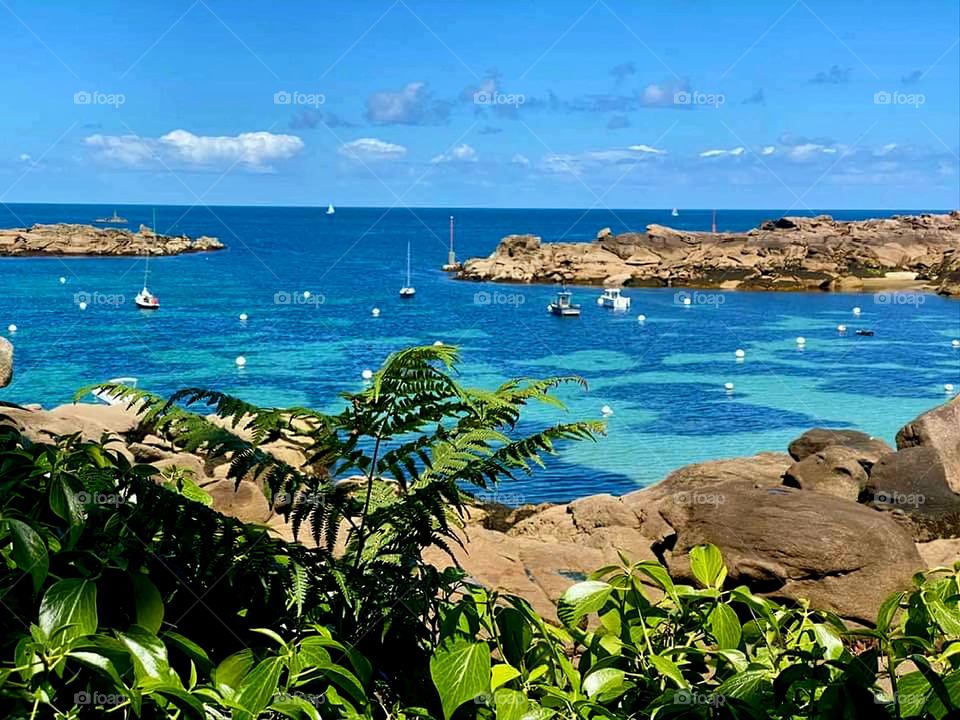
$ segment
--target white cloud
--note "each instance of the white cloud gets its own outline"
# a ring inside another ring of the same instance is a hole
[[[243,133],[237,136],[198,136],[185,130],[175,130],[161,137],[160,142],[178,158],[188,164],[203,166],[240,164],[251,168],[266,169],[274,161],[288,159],[302,150],[305,144],[298,136],[260,132]]]
[[[156,157],[155,148],[155,142],[135,135],[109,136],[95,134],[85,138],[84,143],[88,146],[96,149],[98,156],[107,161],[134,167],[143,165]]]
[[[199,136],[181,129],[177,129],[159,138],[147,138],[131,134],[119,136],[95,134],[84,139],[84,144],[93,149],[101,159],[118,164],[133,167],[140,167],[159,160],[168,165],[179,165],[194,168],[230,167],[236,165],[259,171],[268,171],[272,169],[270,163],[292,157],[303,149],[304,143],[299,137],[261,132],[242,133],[236,136]]]
[[[721,149],[711,149],[703,151],[698,155],[702,158],[710,158],[728,156],[738,157],[745,153],[745,147],[739,146],[729,150]]]
[[[530,167],[530,161],[527,157],[520,153],[515,153],[511,159],[511,164],[519,165],[525,167]]]
[[[776,146],[764,146],[761,151],[761,155],[768,156],[774,154],[776,150]]]
[[[629,150],[637,152],[660,155],[666,154],[666,151],[651,147],[645,144],[638,144],[629,146]]]
[[[467,144],[459,144],[446,153],[438,155],[431,159],[431,163],[435,164],[453,162],[476,162],[478,158],[475,149]]]
[[[627,148],[591,151],[584,152],[577,154],[550,154],[544,158],[543,167],[549,172],[578,174],[582,171],[589,168],[599,168],[614,165],[625,165],[655,162],[654,158],[667,154],[666,152],[646,145],[634,145]]]
[[[26,153],[21,153],[23,154],[20,154],[18,159],[22,162],[29,162],[32,160],[32,156],[30,154]]]
[[[394,160],[402,157],[408,152],[406,147],[374,138],[361,138],[344,144],[337,150],[340,154],[355,160]]]
[[[435,100],[424,82],[411,82],[398,91],[380,91],[369,96],[367,100],[367,119],[374,124],[387,125],[394,124],[423,125],[440,124],[446,122],[450,113],[450,103]]]
[[[894,151],[898,147],[897,143],[888,143],[874,153],[878,156],[882,156],[887,155]]]

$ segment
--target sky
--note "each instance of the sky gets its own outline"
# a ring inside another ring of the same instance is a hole
[[[258,3],[214,0],[114,1],[0,0],[0,33],[4,39],[4,72],[0,74],[0,202],[220,204],[608,208],[947,209],[960,207],[960,4],[953,0],[562,0],[540,1],[373,0]]]

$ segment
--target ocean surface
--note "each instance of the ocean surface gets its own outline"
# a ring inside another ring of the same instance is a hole
[[[565,446],[544,472],[501,486],[494,498],[506,503],[562,501],[597,492],[623,493],[655,482],[687,463],[784,448],[792,438],[813,425],[857,428],[892,442],[899,426],[950,397],[943,385],[960,386],[960,351],[950,345],[960,334],[960,303],[929,295],[850,294],[690,293],[691,305],[685,307],[674,290],[626,290],[633,302],[629,312],[619,313],[597,307],[598,289],[574,288],[574,299],[584,306],[580,319],[556,319],[545,312],[555,288],[468,283],[452,280],[439,269],[446,259],[449,216],[456,215],[458,258],[490,254],[504,234],[533,232],[547,240],[591,240],[600,228],[640,231],[653,222],[689,229],[710,229],[710,211],[628,210],[546,210],[341,208],[331,217],[320,208],[158,206],[160,232],[218,236],[229,248],[222,252],[150,260],[150,287],[163,303],[159,312],[137,311],[132,299],[143,284],[143,258],[0,259],[0,331],[16,345],[15,380],[0,392],[0,400],[53,405],[70,401],[77,387],[119,376],[137,376],[141,387],[163,394],[191,385],[221,389],[266,406],[306,405],[334,412],[342,406],[337,392],[362,388],[362,370],[375,369],[392,350],[439,340],[462,348],[461,380],[485,388],[511,377],[577,373],[589,381],[588,391],[564,390],[568,412],[539,408],[528,413],[525,429],[553,420],[595,418],[609,405],[608,435],[597,442]],[[112,206],[0,205],[0,228],[58,222],[88,223],[115,210]],[[719,230],[744,230],[782,214],[779,210],[719,211]],[[407,242],[412,247],[415,300],[401,300]],[[150,206],[117,206],[132,228],[152,222]],[[890,211],[823,211],[841,220],[892,215]],[[856,328],[873,328],[875,337],[856,337]]]

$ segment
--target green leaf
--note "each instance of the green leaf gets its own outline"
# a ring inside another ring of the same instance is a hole
[[[574,585],[567,589],[561,598],[558,605],[558,616],[565,625],[572,626],[582,617],[590,613],[598,611],[605,603],[614,589],[609,583],[595,580],[588,580]]]
[[[673,661],[662,655],[651,655],[647,658],[650,662],[661,674],[670,679],[681,688],[688,688],[689,684],[678,667]]]
[[[584,679],[582,689],[588,698],[592,699],[601,695],[607,700],[624,692],[629,686],[625,681],[625,673],[621,670],[614,668],[602,668],[592,672]]]
[[[227,657],[218,665],[213,674],[213,681],[218,690],[226,697],[232,697],[239,687],[243,679],[251,669],[254,663],[253,652],[249,649],[244,649]]]
[[[260,662],[242,681],[235,699],[237,704],[255,718],[272,702],[277,693],[280,677],[285,661],[283,657],[271,657]]]
[[[493,697],[496,720],[522,720],[532,705],[524,693],[519,691],[507,688],[500,688],[495,692]]]
[[[153,634],[157,634],[161,628],[164,612],[164,605],[159,592],[156,587],[145,574],[130,574],[133,586],[136,611],[137,624]]]
[[[77,638],[95,633],[98,623],[96,605],[97,593],[96,586],[91,580],[65,579],[55,583],[47,589],[41,602],[39,617],[39,625],[45,636],[54,642],[66,644]]]
[[[741,625],[735,611],[724,603],[718,603],[708,615],[708,622],[711,633],[715,639],[719,649],[735,649],[739,646],[741,637]]]
[[[955,607],[951,608],[941,599],[931,593],[924,592],[923,599],[928,611],[933,619],[940,628],[943,633],[949,637],[960,637],[960,611]]]
[[[704,544],[692,548],[689,554],[691,565],[691,569],[696,579],[705,587],[721,589],[727,573],[720,550],[712,544]]]
[[[483,642],[470,642],[461,638],[442,646],[435,651],[430,661],[430,673],[441,699],[444,717],[448,720],[456,709],[466,702],[470,701],[487,692],[490,686],[491,672],[491,659],[489,647]]]
[[[501,686],[520,676],[521,673],[515,668],[508,664],[497,664],[492,667],[490,689],[495,690]]]
[[[895,616],[896,611],[899,609],[899,605],[905,596],[906,592],[900,591],[892,594],[885,600],[878,610],[876,628],[880,633],[885,633],[890,629],[890,625]]]
[[[101,653],[89,651],[69,651],[66,656],[75,660],[83,665],[100,673],[110,679],[118,689],[126,690],[126,686],[121,679],[118,672],[111,659]]]
[[[9,519],[5,521],[10,530],[12,542],[12,557],[20,570],[31,575],[34,594],[39,591],[48,574],[49,566],[48,551],[40,535],[29,525],[21,521],[13,519]]]
[[[768,670],[748,670],[736,674],[719,685],[714,692],[719,696],[743,699],[749,701],[757,699],[770,690],[772,686]]]
[[[182,652],[200,668],[202,672],[207,673],[213,667],[210,658],[204,649],[189,639],[173,631],[166,631],[161,637],[167,644],[176,647]]]
[[[198,698],[189,693],[182,688],[175,685],[159,685],[152,688],[151,692],[161,695],[186,714],[182,717],[191,717],[203,720],[207,717],[203,705]]]
[[[155,634],[140,626],[134,625],[126,632],[116,631],[116,635],[129,654],[133,663],[135,673],[138,683],[142,686],[157,684],[178,684],[179,680],[170,668],[165,645]]]

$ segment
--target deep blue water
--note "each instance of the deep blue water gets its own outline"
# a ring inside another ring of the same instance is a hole
[[[605,404],[613,409],[607,438],[564,448],[547,470],[500,489],[500,499],[509,502],[561,501],[596,492],[620,493],[657,481],[669,471],[689,462],[783,448],[795,436],[813,425],[856,427],[891,441],[899,426],[946,399],[944,384],[960,385],[960,352],[950,345],[960,334],[960,303],[933,296],[901,296],[893,303],[869,294],[787,294],[724,292],[684,308],[672,290],[628,290],[634,304],[629,313],[614,313],[595,306],[598,289],[574,289],[584,309],[582,318],[562,321],[544,312],[554,288],[465,283],[452,280],[438,268],[446,259],[448,216],[456,217],[458,256],[488,255],[505,234],[530,232],[549,240],[589,240],[603,227],[640,231],[653,222],[689,229],[709,229],[711,211],[624,210],[620,211],[341,208],[330,218],[319,208],[221,207],[157,207],[161,232],[214,235],[229,246],[222,252],[151,260],[150,288],[162,299],[160,312],[137,311],[131,301],[142,284],[144,264],[140,258],[0,259],[0,332],[15,323],[16,378],[0,399],[53,405],[69,401],[77,387],[118,376],[137,376],[142,387],[164,394],[186,386],[217,387],[262,404],[339,409],[338,391],[362,387],[361,370],[376,368],[389,352],[407,345],[441,340],[462,347],[464,382],[486,386],[517,375],[582,374],[589,382],[588,392],[564,391],[570,418],[596,418]],[[42,222],[88,222],[113,210],[113,206],[0,205],[0,228]],[[720,211],[719,230],[743,230],[781,214],[778,210]],[[407,241],[413,245],[415,300],[401,301]],[[116,207],[132,226],[152,223],[150,206]],[[879,211],[823,211],[843,220],[894,214]],[[532,411],[527,427],[560,417],[555,410]],[[857,326],[875,329],[875,338],[855,337]],[[83,312],[74,301],[80,292],[91,302]],[[733,357],[737,347],[747,351],[742,364]],[[248,359],[245,369],[235,367],[238,354]],[[845,337],[835,331],[841,322],[851,329]]]

